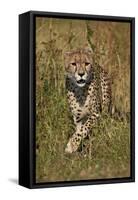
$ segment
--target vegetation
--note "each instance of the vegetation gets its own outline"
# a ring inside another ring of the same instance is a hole
[[[100,121],[92,131],[90,139],[83,142],[88,146],[81,151],[70,155],[65,154],[64,150],[68,140],[74,131],[74,127],[71,115],[69,111],[66,97],[64,59],[63,58],[64,52],[77,48],[90,47],[92,48],[95,61],[106,69],[112,78],[113,103],[120,113],[130,113],[130,27],[130,23],[109,22],[61,19],[43,18],[36,18],[36,182],[63,181],[67,181],[71,180],[126,177],[130,176],[130,121],[124,116],[122,120],[111,118],[108,116],[103,116]]]

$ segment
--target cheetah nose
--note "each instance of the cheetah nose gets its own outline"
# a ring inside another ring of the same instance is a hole
[[[82,77],[84,74],[84,72],[79,72],[78,75]]]

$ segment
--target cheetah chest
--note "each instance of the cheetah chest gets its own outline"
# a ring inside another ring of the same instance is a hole
[[[76,120],[80,120],[89,115],[93,112],[95,105],[96,97],[95,93],[94,84],[92,83],[88,86],[83,88],[73,87],[69,85],[68,87],[68,91],[67,95],[69,103],[70,108],[73,115]]]

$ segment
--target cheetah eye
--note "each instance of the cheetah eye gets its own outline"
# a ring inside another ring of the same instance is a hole
[[[70,64],[73,66],[76,66],[76,63],[74,62]]]
[[[89,62],[85,62],[85,66],[88,66],[90,63]]]

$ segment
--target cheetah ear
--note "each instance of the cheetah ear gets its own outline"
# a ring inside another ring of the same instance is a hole
[[[71,54],[71,52],[65,52],[64,55],[64,57],[65,69],[68,70],[68,66],[69,68],[68,63],[69,59]]]
[[[94,53],[92,49],[93,48],[87,47],[85,47],[84,50],[88,56],[92,64],[93,64],[93,62],[94,58],[93,60]]]
[[[71,54],[71,52],[65,52],[64,55],[64,59],[68,58]]]
[[[93,53],[93,52],[92,48],[88,47],[87,47],[83,50],[86,50],[84,51],[90,55],[94,54]]]
[[[72,52],[68,52],[70,51],[64,53],[64,58],[65,68],[68,72],[69,66],[69,61],[70,57],[72,54]]]

